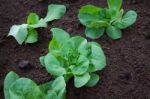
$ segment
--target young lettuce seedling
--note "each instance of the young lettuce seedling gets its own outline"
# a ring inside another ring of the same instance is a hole
[[[36,30],[36,28],[45,27],[47,27],[47,23],[54,20],[59,19],[64,15],[66,11],[66,7],[64,5],[60,5],[52,4],[48,6],[48,10],[47,14],[45,18],[41,18],[40,20],[39,16],[35,13],[30,13],[27,19],[27,23],[26,24],[18,25],[13,25],[10,30],[8,36],[13,36],[20,45],[24,43],[34,43],[38,41],[38,34]]]
[[[88,41],[84,38],[79,36],[70,37],[70,36],[68,33],[61,29],[57,28],[52,28],[51,30],[53,34],[53,39],[50,41],[49,46],[49,53],[45,56],[40,57],[40,61],[43,66],[44,67],[45,67],[47,71],[55,77],[63,76],[66,82],[73,77],[74,77],[74,83],[75,87],[79,88],[83,86],[86,86],[91,87],[95,85],[96,85],[100,78],[99,77],[95,72],[103,69],[106,65],[106,59],[102,49],[101,50],[101,46],[98,43],[94,42],[86,42]]]
[[[58,77],[53,81],[51,81],[47,83],[40,85],[38,85],[33,81],[27,78],[20,78],[17,74],[13,72],[9,72],[6,77],[4,81],[4,91],[5,99],[65,99],[66,90],[66,86],[64,78],[62,76]]]
[[[122,8],[121,10],[122,4],[122,0],[107,0],[108,6],[108,8],[100,8],[92,5],[88,5],[81,7],[81,9],[79,11],[78,17],[81,23],[82,24],[87,27],[86,28],[85,33],[87,37],[94,39],[96,39],[102,36],[106,30],[107,35],[112,39],[119,39],[123,36],[122,35],[121,29],[124,29],[130,26],[135,23],[137,17],[137,13],[135,11],[131,10],[124,14],[124,10]]]

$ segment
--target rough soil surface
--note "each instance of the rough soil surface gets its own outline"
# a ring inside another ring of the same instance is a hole
[[[82,5],[91,4],[103,7],[106,7],[106,0],[46,0],[43,2],[38,2],[38,0],[0,0],[0,99],[4,99],[3,92],[3,82],[6,74],[10,71],[14,71],[21,76],[27,77],[33,79],[37,83],[43,83],[51,80],[51,75],[46,72],[47,71],[40,67],[39,58],[41,55],[45,55],[47,52],[47,46],[50,39],[51,41],[51,34],[49,29],[53,27],[58,27],[62,28],[67,31],[72,35],[79,35],[84,36],[84,28],[79,22],[77,18],[78,10]],[[123,37],[121,40],[115,41],[112,40],[106,36],[104,36],[96,41],[101,44],[105,53],[107,57],[107,66],[104,71],[99,72],[102,78],[100,82],[95,87],[91,88],[83,88],[77,89],[73,87],[73,81],[70,81],[67,88],[67,99],[150,99],[150,8],[150,0],[142,0],[138,2],[134,1],[129,3],[125,2],[130,0],[125,0],[124,7],[126,11],[130,9],[136,10],[138,14],[138,19],[135,25],[123,31]],[[49,27],[46,29],[38,29],[39,35],[39,42],[35,44],[29,45],[25,45],[19,46],[13,37],[7,37],[10,27],[14,24],[21,24],[26,22],[26,17],[30,12],[34,12],[38,13],[42,17],[44,17],[47,11],[47,6],[52,3],[63,4],[67,6],[67,12],[63,19],[59,20],[49,23]],[[30,68],[20,68],[21,61],[29,63]]]

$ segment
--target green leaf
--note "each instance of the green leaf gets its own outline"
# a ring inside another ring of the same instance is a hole
[[[66,91],[66,84],[64,78],[65,77],[59,76],[61,77],[57,77],[52,83],[51,86],[51,90],[48,91],[48,94],[45,99],[65,99]]]
[[[48,6],[48,10],[47,15],[44,19],[46,22],[53,21],[51,20],[59,19],[64,15],[66,11],[66,7],[63,5],[52,4]]]
[[[102,70],[106,65],[106,58],[102,49],[99,45],[100,44],[94,43],[96,42],[93,42],[89,43],[91,47],[91,54],[89,58],[90,58],[91,63],[90,64],[94,66],[96,70]]]
[[[54,81],[50,81],[48,82],[47,82],[43,84],[39,85],[40,90],[44,93],[48,93],[49,91],[50,89],[51,91],[51,86],[53,82]]]
[[[89,14],[98,16],[100,11],[101,11],[101,8],[91,5],[88,5],[81,7],[79,11],[79,14]]]
[[[111,9],[109,9],[111,14],[111,19],[110,24],[114,24],[113,25],[117,22],[121,20],[119,19],[123,19],[122,18],[124,11],[122,8],[120,11],[116,11]]]
[[[55,91],[51,90],[50,89],[44,99],[58,99],[57,93]]]
[[[81,76],[77,75],[79,76],[75,75],[74,82],[76,88],[79,88],[83,86],[90,80],[90,76],[89,73],[85,73],[84,75],[79,75]]]
[[[120,29],[114,26],[109,26],[106,30],[107,34],[110,38],[115,40],[116,39],[120,39],[122,37],[122,33]]]
[[[100,12],[99,15],[100,19],[104,21],[109,22],[109,21],[111,17],[111,12],[112,10],[107,8],[103,8]]]
[[[53,34],[53,39],[52,40],[49,44],[49,51],[59,49],[64,43],[68,41],[70,37],[68,33],[61,29],[57,28],[52,28],[51,31]]]
[[[43,93],[41,92],[39,88],[32,80],[25,78],[21,78],[17,80],[11,85],[11,86],[9,90],[10,94],[10,96],[11,98],[9,99],[32,99],[30,98],[35,99],[43,99],[44,97]]]
[[[21,25],[13,25],[10,30],[8,36],[13,36],[20,45],[24,42],[27,37],[28,33],[27,28],[27,24],[23,24]]]
[[[65,74],[66,74],[66,70],[63,68],[59,62],[59,61],[55,56],[50,53],[48,53],[45,57],[44,62],[46,70],[53,75],[57,76],[61,76]]]
[[[115,26],[119,28],[120,29],[124,29],[130,26],[136,22],[137,17],[137,13],[136,12],[131,10],[132,11],[129,11],[124,15],[122,19],[115,24]]]
[[[88,5],[81,7],[79,11],[79,13],[83,13],[95,15],[98,15],[101,9],[101,8],[91,5]]]
[[[26,40],[25,43],[34,43],[38,41],[38,34],[36,30],[34,29],[28,29],[28,35]]]
[[[70,67],[73,74],[76,75],[82,75],[87,72],[89,65],[89,61],[85,56],[81,55],[80,55],[78,59],[77,64],[74,66]]]
[[[47,25],[47,24],[45,20],[41,18],[38,22],[38,23],[30,25],[28,26],[32,28],[36,28],[45,27],[46,29]]]
[[[8,73],[5,78],[4,83],[4,91],[5,99],[11,99],[9,92],[9,89],[12,84],[18,79],[19,79],[19,76],[15,73],[11,71],[11,72]]]
[[[100,21],[95,21],[91,22],[91,24],[87,27],[92,28],[98,28],[96,29],[100,28],[103,28],[108,26],[109,25],[107,21],[99,20]]]
[[[105,30],[105,28],[97,28],[99,29],[95,28],[86,28],[85,33],[87,37],[94,39],[96,39],[100,37],[104,34]]]
[[[57,77],[53,82],[51,87],[53,91],[54,90],[57,94],[58,93],[63,89],[66,88],[66,84],[63,76],[59,76],[61,77]]]
[[[91,87],[95,86],[98,82],[100,78],[99,79],[99,75],[93,73],[89,75],[91,76],[90,79],[86,85],[87,87]]]
[[[123,0],[107,0],[108,5],[110,9],[120,10],[121,9]]]
[[[61,89],[61,90],[58,94],[58,98],[56,99],[66,99],[66,88],[65,88]]]
[[[59,44],[55,37],[54,36],[50,42],[49,43],[49,47],[48,45],[49,51],[53,53],[54,52],[58,52],[60,49],[61,44],[60,46]]]
[[[90,24],[94,21],[99,21],[99,18],[96,16],[91,15],[87,14],[79,14],[79,19],[81,24],[85,26],[90,27]]]
[[[79,43],[77,50],[78,50],[78,54],[79,53],[86,56],[88,52],[87,51],[87,40],[84,38],[76,36],[77,41],[79,42],[80,40],[80,45]]]
[[[75,36],[71,38],[64,44],[63,49],[64,47],[64,51],[66,47],[67,50],[69,48],[73,50],[77,50],[80,54],[81,51],[85,50],[85,47],[87,43],[87,40],[84,38],[79,36]],[[75,53],[74,51],[73,53]],[[84,52],[82,52],[82,53],[83,53]]]
[[[88,26],[92,23],[91,22],[95,21],[99,21],[99,15],[101,8],[99,8],[95,6],[90,5],[86,5],[86,6],[81,7],[79,11],[78,17],[80,21],[83,25]]]
[[[35,24],[39,22],[39,16],[35,13],[30,13],[27,19],[27,24],[30,25]]]
[[[41,56],[40,59],[39,59],[42,66],[43,67],[45,67],[45,63],[44,62],[45,56]]]

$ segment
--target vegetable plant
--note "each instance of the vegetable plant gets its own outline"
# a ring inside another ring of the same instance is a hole
[[[66,7],[64,5],[60,5],[52,4],[48,6],[48,10],[47,14],[45,18],[39,18],[39,16],[35,13],[30,13],[27,19],[27,23],[25,24],[17,25],[13,25],[10,30],[8,36],[13,36],[20,45],[24,43],[34,43],[38,41],[38,34],[36,30],[36,28],[44,27],[45,29],[47,26],[48,22],[58,19],[59,19],[64,15],[66,11]]]
[[[55,77],[63,76],[65,80],[66,84],[73,76],[74,78],[74,84],[76,88],[81,88],[79,87],[86,86],[91,87],[95,85],[96,85],[100,78],[98,74],[95,73],[95,72],[103,69],[106,65],[106,59],[102,49],[101,50],[101,46],[98,43],[94,42],[88,42],[85,38],[78,36],[70,37],[70,35],[68,33],[61,29],[57,28],[52,28],[51,31],[53,33],[53,37],[49,44],[49,48],[48,46],[49,51],[47,55],[40,57],[40,61],[42,65],[49,73]]]
[[[123,12],[125,11],[121,8],[122,6],[122,1],[124,0],[107,0],[108,6],[108,8],[102,8],[91,5],[87,5],[82,7],[81,8],[79,11],[78,17],[82,25],[86,26],[85,33],[87,37],[94,39],[96,39],[102,36],[106,30],[107,35],[112,39],[119,39],[123,36],[122,35],[121,29],[124,29],[130,26],[135,23],[137,17],[137,13],[135,11],[131,10],[126,13]]]
[[[66,87],[65,81],[63,77],[61,76],[57,78],[53,81],[51,81],[47,83],[39,85],[38,85],[33,81],[30,79],[22,77],[20,78],[17,74],[13,72],[9,72],[6,77],[4,81],[4,91],[5,99],[65,99]]]

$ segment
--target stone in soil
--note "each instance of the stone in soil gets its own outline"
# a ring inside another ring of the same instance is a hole
[[[19,60],[18,67],[21,69],[26,69],[31,67],[31,65],[29,61],[27,60],[21,60],[20,62]]]

